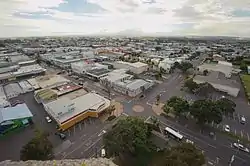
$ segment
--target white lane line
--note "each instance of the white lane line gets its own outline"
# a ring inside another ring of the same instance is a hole
[[[212,146],[214,145],[209,144],[206,142],[198,138],[188,134],[182,131],[178,131],[181,133],[183,133],[183,135],[185,135],[191,138],[201,142],[204,144],[205,144],[211,147],[216,149],[218,147]],[[159,122],[163,124],[166,126],[170,126],[174,128],[174,129],[176,128],[172,125],[167,124],[161,121]]]
[[[241,129],[241,137],[243,137],[243,133]]]
[[[235,135],[237,135],[237,132],[235,128],[234,133],[235,131]]]
[[[246,160],[236,155],[234,155],[236,158],[244,162],[246,162]]]

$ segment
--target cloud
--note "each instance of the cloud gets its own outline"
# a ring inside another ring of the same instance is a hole
[[[137,34],[133,32],[142,32],[141,34],[182,35],[225,35],[250,36],[249,30],[250,24],[250,17],[249,13],[250,5],[250,0],[209,0],[205,1],[197,0],[4,0],[0,2],[0,37],[13,36],[45,35],[74,34],[88,34],[103,33],[112,34],[122,32]]]

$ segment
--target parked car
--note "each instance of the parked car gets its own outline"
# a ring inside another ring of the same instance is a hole
[[[233,143],[233,145],[236,149],[237,148],[242,151],[249,153],[249,149],[243,146],[242,144],[238,143]]]
[[[79,82],[78,85],[83,86],[84,85],[83,82]]]
[[[240,121],[241,124],[245,124],[246,122],[246,118],[243,116],[241,116]]]
[[[56,132],[55,135],[58,135],[60,139],[64,140],[65,138],[66,140],[66,135],[60,132]]]
[[[101,151],[101,157],[105,157],[106,153],[105,149],[103,148]]]
[[[186,143],[194,144],[194,142],[188,139],[186,139]]]
[[[230,128],[229,125],[225,125],[224,129],[226,132],[230,132]]]
[[[45,117],[45,118],[48,123],[51,123],[52,121],[50,117],[48,116]]]

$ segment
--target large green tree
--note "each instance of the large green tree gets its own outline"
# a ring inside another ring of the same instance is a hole
[[[194,90],[197,95],[208,98],[210,94],[211,94],[217,90],[210,84],[206,82],[204,83],[198,84],[198,88]]]
[[[198,87],[199,89],[199,85],[195,82],[194,83],[193,79],[187,79],[184,83],[184,87],[186,87],[189,91],[193,93]]]
[[[216,106],[220,109],[222,113],[226,115],[233,114],[235,111],[236,104],[231,100],[226,98],[222,98],[220,99],[215,102]]]
[[[27,144],[22,147],[20,154],[20,159],[25,161],[28,160],[47,160],[53,158],[53,147],[51,143],[48,139],[48,134],[44,132],[37,130],[35,133],[35,137],[28,142]]]
[[[179,66],[179,69],[184,73],[186,73],[188,69],[193,68],[193,65],[189,62],[181,62]]]
[[[190,108],[190,114],[196,119],[198,124],[203,125],[207,123],[209,123],[213,122],[217,124],[219,124],[222,120],[222,115],[221,111],[213,101],[209,100],[197,100],[195,101],[194,101]]]
[[[175,147],[173,147],[169,149],[155,157],[153,161],[151,162],[150,166],[201,166],[205,164],[205,157],[200,150],[196,149],[197,148],[193,145],[188,143],[183,143]]]
[[[150,140],[151,133],[151,129],[143,120],[136,117],[126,117],[126,118],[119,120],[115,126],[109,131],[104,135],[104,145],[106,149],[109,156],[119,157],[119,158],[123,163],[127,161],[130,161],[130,165],[145,165],[150,161],[152,154],[153,153],[154,153],[156,149],[154,145]]]
[[[189,112],[189,103],[185,100],[182,98],[175,96],[172,97],[168,100],[166,104],[168,105],[166,106],[172,107],[174,112],[177,116],[182,115],[184,113]]]

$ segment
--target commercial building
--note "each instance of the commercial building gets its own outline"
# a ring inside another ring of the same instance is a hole
[[[19,104],[14,107],[0,108],[0,135],[4,135],[16,129],[19,129],[24,127],[32,123],[32,119],[31,119],[33,116],[26,104]]]
[[[205,63],[199,66],[198,67],[198,71],[201,73],[203,73],[204,70],[211,71],[216,71],[221,72],[225,74],[225,77],[230,78],[232,74],[233,68],[232,69],[232,64],[228,62],[222,61],[218,61],[218,63]]]
[[[235,97],[239,95],[238,94],[240,90],[240,84],[235,80],[230,79],[225,77],[225,74],[217,71],[211,71],[213,72],[209,72],[207,76],[199,75],[197,75],[193,78],[194,82],[198,83],[198,84],[202,83],[206,83],[206,82],[210,84],[216,89],[223,92],[227,93],[227,94]]]
[[[132,97],[134,97],[140,94],[144,91],[153,86],[154,84],[154,82],[150,80],[134,79],[133,80],[133,75],[127,74],[126,73],[127,70],[125,69],[118,69],[120,70],[115,70],[111,72],[106,76],[101,78],[100,81],[103,85],[108,86],[116,91],[129,96]]]
[[[33,64],[35,65],[21,66],[17,65],[3,68],[0,68],[0,83],[8,82],[9,81],[14,80],[19,77],[22,77],[31,75],[44,74],[46,70],[39,65],[37,64]]]
[[[59,85],[55,87],[47,88],[35,91],[34,93],[34,97],[37,102],[40,103],[47,103],[53,100],[55,100],[59,97],[63,95],[77,90],[83,88],[80,86],[70,82],[66,84],[64,84],[59,86]]]
[[[4,88],[6,95],[8,99],[16,97],[24,92],[22,90],[18,83],[10,83],[12,84],[8,84],[4,86]]]
[[[87,94],[80,96],[77,97],[73,99],[63,96],[60,98],[56,100],[46,104],[44,104],[44,108],[48,113],[57,123],[61,131],[62,130],[63,131],[73,126],[88,117],[94,117],[98,118],[102,113],[104,110],[110,106],[110,101],[107,99],[97,94],[93,93],[87,93]]]
[[[119,69],[127,69],[131,72],[135,74],[139,74],[144,72],[147,71],[148,71],[148,65],[144,63],[140,62],[131,63],[122,61],[117,61],[113,63],[114,68]]]
[[[103,65],[98,63],[96,63],[89,61],[80,61],[82,62],[72,63],[71,65],[72,71],[80,75],[84,75],[92,79],[98,80],[102,77],[107,75],[110,71],[109,72],[108,67],[107,65]]]
[[[9,103],[7,98],[5,94],[3,86],[0,86],[0,108],[6,107],[10,106],[10,103]]]
[[[21,81],[18,83],[24,93],[29,92],[34,90],[33,86],[27,81],[25,80],[23,81]]]
[[[145,91],[154,85],[154,82],[150,80],[135,79],[133,80],[127,80],[116,82],[114,83],[113,88],[116,91],[129,96],[131,97],[135,97],[142,93],[144,91]]]

